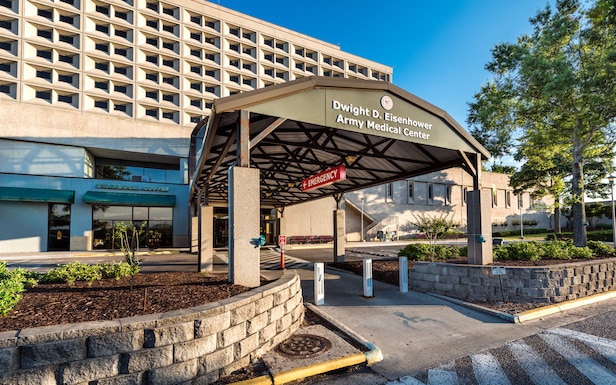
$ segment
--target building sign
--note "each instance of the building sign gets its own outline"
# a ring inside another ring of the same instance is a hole
[[[326,186],[338,181],[346,180],[346,168],[343,164],[336,167],[322,172],[305,179],[301,183],[302,187],[302,191],[307,191]]]
[[[332,99],[330,108],[335,113],[335,123],[362,129],[383,132],[421,140],[427,142],[430,140],[431,132],[433,124],[424,120],[410,116],[402,116],[389,112],[394,106],[393,100],[389,95],[385,95],[380,98],[381,109],[347,103],[336,99]]]
[[[118,190],[139,191],[162,192],[169,192],[169,187],[164,186],[136,185],[111,184],[105,183],[99,183],[95,185],[97,189]]]

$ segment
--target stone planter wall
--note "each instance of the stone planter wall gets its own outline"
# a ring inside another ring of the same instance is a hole
[[[245,366],[290,336],[303,322],[304,309],[299,276],[293,271],[286,271],[280,279],[272,283],[220,302],[172,312],[109,321],[62,325],[0,333],[0,383],[6,385],[27,384],[50,385],[88,384],[109,385],[208,384]]]
[[[415,262],[409,276],[410,286],[414,291],[431,292],[459,299],[483,301],[497,301],[549,303],[556,303],[616,289],[616,258],[541,267],[505,267],[503,275],[493,274],[500,269],[492,270],[496,266],[459,265],[448,263],[424,262]]]

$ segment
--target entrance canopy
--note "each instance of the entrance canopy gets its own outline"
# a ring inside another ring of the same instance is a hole
[[[198,156],[191,186],[191,197],[196,200],[200,193],[209,201],[228,201],[228,169],[236,165],[260,169],[260,204],[281,207],[420,175],[453,167],[462,167],[474,176],[476,190],[479,186],[481,162],[489,157],[489,153],[455,121],[444,111],[388,82],[324,77],[309,77],[215,100],[209,120],[203,121],[197,129],[204,129],[201,143],[191,142],[191,156]],[[309,191],[302,190],[302,180],[341,165],[346,166],[346,179]]]

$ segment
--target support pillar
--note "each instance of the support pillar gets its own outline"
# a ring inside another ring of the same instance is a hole
[[[232,283],[252,288],[260,286],[260,248],[255,246],[255,239],[259,239],[260,211],[260,171],[256,169],[234,166],[229,171],[229,279]]]
[[[468,244],[468,264],[485,265],[493,263],[492,246],[491,204],[492,200],[490,191],[475,190],[467,192],[467,222]]]
[[[338,209],[333,211],[334,231],[334,245],[333,249],[334,253],[334,263],[344,262],[345,258],[345,239],[346,235],[345,222],[345,209]]]
[[[199,229],[200,233],[199,250],[199,261],[198,272],[212,272],[214,263],[213,258],[213,226],[214,208],[211,206],[202,206],[199,208],[200,212],[200,224]]]
[[[193,253],[198,253],[199,251],[199,217],[198,215],[196,216],[191,216],[191,231],[190,252]]]

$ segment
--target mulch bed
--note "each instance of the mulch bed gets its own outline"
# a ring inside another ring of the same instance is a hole
[[[163,273],[141,273],[135,276],[132,291],[129,277],[118,280],[108,279],[93,282],[90,287],[86,282],[77,282],[73,285],[59,284],[41,284],[22,293],[23,298],[6,317],[0,317],[0,331],[18,330],[28,328],[91,321],[103,321],[188,308],[222,300],[250,290],[245,287],[228,283],[227,274],[216,274],[206,275],[196,272],[167,272]]]

